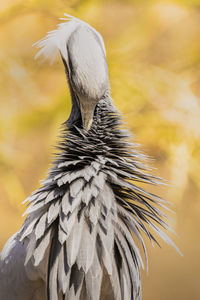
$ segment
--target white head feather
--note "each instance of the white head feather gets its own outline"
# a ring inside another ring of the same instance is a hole
[[[36,59],[40,56],[43,55],[46,59],[50,59],[51,63],[54,62],[55,59],[59,51],[67,63],[68,63],[68,55],[66,46],[69,39],[73,32],[81,25],[93,31],[98,37],[102,48],[105,55],[106,57],[106,52],[104,42],[102,36],[91,26],[87,23],[79,19],[67,14],[63,14],[67,17],[65,18],[60,18],[60,20],[68,21],[57,25],[57,29],[49,32],[46,36],[34,44],[37,48],[41,48],[35,57]]]

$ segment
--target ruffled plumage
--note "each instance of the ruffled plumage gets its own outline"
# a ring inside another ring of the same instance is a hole
[[[35,267],[39,268],[43,260],[48,256],[48,276],[47,281],[48,299],[54,300],[58,299],[60,293],[67,299],[81,299],[84,289],[88,299],[100,300],[102,278],[107,272],[115,299],[123,300],[130,299],[137,300],[141,299],[141,290],[140,267],[145,268],[138,246],[138,242],[142,244],[147,259],[146,248],[142,236],[144,232],[152,242],[157,242],[153,234],[155,232],[168,243],[175,247],[174,243],[162,232],[159,225],[168,229],[167,225],[164,220],[164,215],[158,207],[165,207],[165,201],[156,196],[149,193],[137,185],[137,182],[152,184],[161,183],[160,179],[147,173],[148,168],[142,163],[147,158],[137,151],[134,144],[129,143],[127,131],[120,129],[121,120],[118,113],[108,98],[99,102],[96,108],[93,123],[89,133],[75,125],[68,129],[64,123],[63,137],[59,147],[59,152],[47,179],[41,188],[28,198],[29,206],[27,210],[28,216],[21,231],[21,240],[28,239],[29,241],[26,262],[32,259]]]

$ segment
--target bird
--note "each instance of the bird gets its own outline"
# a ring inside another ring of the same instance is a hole
[[[72,106],[69,118],[63,124],[61,140],[57,148],[57,152],[47,176],[40,187],[24,201],[27,205],[26,218],[20,230],[7,241],[0,255],[0,300],[61,300],[142,300],[141,276],[140,269],[145,267],[144,258],[148,269],[148,258],[144,237],[148,238],[152,244],[159,244],[158,237],[180,251],[164,230],[172,230],[168,224],[165,210],[169,209],[168,202],[149,192],[142,186],[146,184],[158,185],[164,183],[162,179],[152,174],[147,164],[147,156],[140,151],[136,143],[132,142],[130,133],[125,127],[122,117],[114,105],[110,90],[109,75],[104,42],[100,33],[87,23],[75,17],[66,14],[55,30],[49,32],[46,37],[35,44],[39,51],[35,58],[43,56],[53,62],[59,53],[63,62],[71,97]]]

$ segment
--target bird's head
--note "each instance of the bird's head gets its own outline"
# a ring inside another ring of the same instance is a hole
[[[57,29],[48,33],[47,36],[35,44],[41,50],[37,53],[36,57],[43,55],[48,58],[54,59],[58,52],[60,52],[66,71],[67,76],[72,99],[72,109],[69,121],[72,124],[81,114],[82,124],[84,129],[89,130],[91,126],[95,107],[99,100],[109,95],[109,82],[108,69],[106,59],[106,53],[103,40],[100,34],[92,27],[88,24],[76,18],[66,15],[66,17],[61,20],[68,21],[59,24]]]

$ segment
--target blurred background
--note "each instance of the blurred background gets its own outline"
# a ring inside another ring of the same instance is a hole
[[[105,40],[112,92],[112,96],[118,109],[123,112],[125,121],[133,133],[135,141],[140,143],[143,150],[155,160],[153,164],[156,168],[154,173],[161,176],[169,181],[170,186],[152,190],[171,202],[176,213],[171,224],[179,236],[173,238],[185,256],[179,256],[175,250],[162,243],[162,249],[150,247],[148,242],[150,264],[149,273],[142,272],[144,300],[180,300],[200,300],[200,201],[199,197],[200,187],[200,40],[200,0],[159,1],[131,0],[116,1],[108,0],[56,0],[0,0],[0,170],[0,249],[9,236],[18,230],[23,221],[21,216],[25,208],[21,203],[30,193],[38,187],[50,165],[52,154],[55,150],[52,146],[57,143],[61,123],[67,119],[70,109],[70,100],[63,67],[59,58],[52,67],[46,62],[42,64],[33,60],[37,50],[31,45],[45,35],[47,31],[55,29],[58,19],[66,12],[87,21],[99,31]]]

